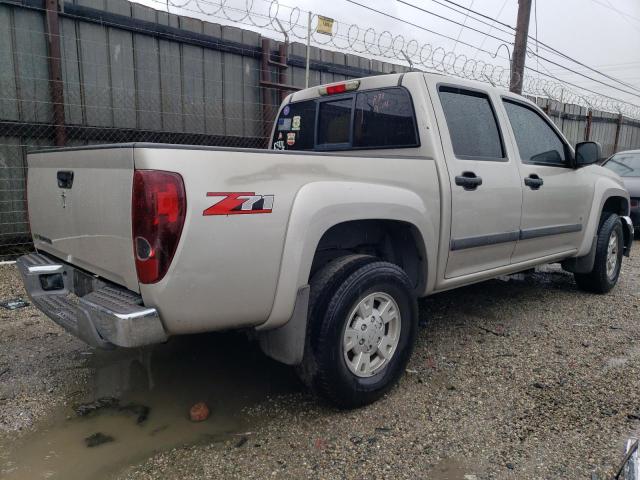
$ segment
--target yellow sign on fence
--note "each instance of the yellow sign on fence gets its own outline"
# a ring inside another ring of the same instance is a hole
[[[318,21],[316,31],[321,34],[332,35],[334,19],[318,15]]]

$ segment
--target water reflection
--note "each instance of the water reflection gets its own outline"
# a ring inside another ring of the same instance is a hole
[[[265,400],[270,396],[296,391],[301,388],[292,370],[265,357],[256,346],[237,333],[176,338],[164,345],[143,349],[107,351],[97,351],[86,361],[92,372],[85,397],[69,399],[69,405],[60,409],[33,434],[29,435],[16,446],[0,446],[10,450],[7,465],[0,467],[0,477],[10,479],[65,479],[104,478],[132,463],[139,462],[156,451],[181,445],[227,438],[255,427],[243,412],[244,408]],[[119,406],[149,407],[148,419],[139,423],[132,409],[119,407],[99,408],[85,416],[78,416],[72,406],[112,397],[117,399]],[[210,419],[200,423],[193,423],[188,418],[189,408],[198,401],[205,401],[211,409]],[[113,440],[88,449],[85,440],[99,433]]]

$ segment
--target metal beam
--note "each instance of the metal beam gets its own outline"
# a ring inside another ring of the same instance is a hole
[[[62,74],[61,49],[58,9],[58,0],[46,0],[45,6],[46,10],[46,30],[48,46],[49,82],[51,92],[53,113],[53,120],[55,136],[55,145],[62,146],[66,145],[65,126],[64,95]]]

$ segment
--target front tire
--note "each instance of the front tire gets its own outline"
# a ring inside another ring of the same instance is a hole
[[[588,292],[601,294],[609,292],[616,284],[620,274],[624,245],[623,228],[622,223],[618,215],[614,214],[609,214],[601,224],[598,232],[594,265],[593,269],[590,273],[584,274],[575,273],[574,276],[577,284],[580,289]]]
[[[317,273],[312,280],[309,310],[309,324],[304,360],[299,370],[304,381],[315,393],[341,408],[354,408],[372,403],[386,393],[398,380],[404,371],[413,349],[417,333],[417,302],[409,279],[404,271],[396,265],[363,255],[350,255],[333,261]]]

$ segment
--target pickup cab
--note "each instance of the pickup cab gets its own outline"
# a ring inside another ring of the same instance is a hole
[[[31,153],[28,157],[28,201],[35,252],[19,258],[18,265],[33,303],[60,325],[89,344],[100,347],[134,347],[167,341],[170,336],[236,329],[250,333],[268,356],[295,367],[303,381],[315,392],[338,406],[349,408],[373,402],[391,388],[404,371],[415,341],[418,321],[417,298],[552,262],[575,274],[577,286],[586,292],[607,293],[618,281],[623,255],[629,255],[633,238],[629,197],[618,174],[594,164],[601,157],[598,144],[586,141],[572,148],[559,130],[536,105],[522,97],[483,84],[439,75],[414,72],[370,77],[305,89],[289,95],[280,106],[268,150],[136,143],[59,149]]]

